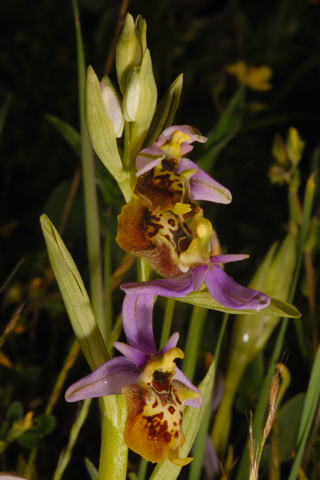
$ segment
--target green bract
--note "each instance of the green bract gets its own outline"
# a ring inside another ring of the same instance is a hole
[[[87,78],[85,90],[85,118],[88,131],[92,145],[96,153],[105,166],[114,177],[123,193],[126,199],[130,199],[131,195],[128,179],[124,170],[119,153],[114,128],[112,123],[108,116],[102,97],[99,80],[90,65],[87,71]]]
[[[118,82],[120,86],[121,93],[124,94],[127,86],[128,75],[133,68],[141,63],[143,52],[141,44],[139,31],[136,30],[132,15],[127,14],[124,26],[117,42],[116,49],[116,56],[115,58]],[[146,40],[144,35],[144,42],[146,46]]]
[[[101,88],[101,92],[103,100],[108,116],[112,123],[116,137],[118,138],[122,136],[124,125],[124,119],[122,110],[121,99],[120,93],[117,90],[107,75],[105,75],[102,79],[100,84]]]

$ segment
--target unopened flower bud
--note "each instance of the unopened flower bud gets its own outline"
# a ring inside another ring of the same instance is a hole
[[[140,97],[140,82],[139,78],[140,72],[140,67],[133,68],[128,77],[127,88],[126,88],[123,100],[123,108],[125,119],[126,121],[133,122],[135,121]]]
[[[124,126],[124,119],[121,102],[121,98],[119,93],[112,83],[108,76],[105,75],[102,79],[100,84],[102,97],[106,110],[108,116],[113,126],[116,137],[121,138]]]
[[[301,140],[301,139],[297,130],[293,127],[291,127],[288,132],[287,140],[286,142],[287,154],[289,159],[294,166],[296,166],[300,160],[302,156],[302,154],[305,144],[305,142]]]
[[[142,35],[145,43],[145,35],[142,18],[138,23],[138,32],[137,30],[132,15],[127,14],[124,26],[117,42],[116,47],[116,67],[118,80],[122,94],[124,94],[127,86],[129,72],[136,66],[141,64],[143,54],[140,37],[140,33]]]
[[[289,165],[286,149],[285,145],[280,135],[276,134],[274,138],[272,149],[272,154],[280,165],[284,167],[288,167]]]

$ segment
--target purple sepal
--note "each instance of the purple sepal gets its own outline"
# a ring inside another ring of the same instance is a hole
[[[267,307],[270,303],[270,298],[261,292],[251,289],[242,286],[236,282],[219,267],[213,264],[212,267],[208,269],[204,280],[207,288],[212,297],[220,304],[234,310],[252,309],[258,311]]]
[[[153,295],[153,296],[157,295],[171,297],[183,297],[192,292],[193,290],[193,278],[191,272],[186,273],[178,277],[167,279],[157,279],[150,281],[145,282],[141,282],[129,283],[121,285],[120,288],[128,294],[129,297],[134,296],[134,297],[142,295]]]
[[[198,291],[201,287],[204,281],[205,276],[207,271],[209,267],[208,265],[199,265],[195,267],[194,267],[192,271],[193,279],[193,291]]]
[[[137,367],[130,359],[120,356],[107,361],[91,373],[70,386],[66,391],[65,398],[68,402],[73,402],[89,398],[104,396],[109,395],[121,394],[121,390],[123,386],[133,384],[137,382],[140,373]]]
[[[180,173],[185,170],[191,169],[195,169],[198,171],[189,177],[189,182],[193,200],[203,200],[217,203],[228,204],[232,201],[232,196],[229,190],[216,181],[205,172],[196,164],[190,160],[186,158],[182,158],[179,164],[176,169],[177,172]]]
[[[140,351],[152,356],[156,355],[157,351],[154,340],[152,324],[152,318],[154,298],[154,294],[151,294],[145,290],[144,292],[143,299],[139,294],[135,295],[126,295],[124,300],[122,309],[123,317],[123,328],[128,341],[131,346]]]

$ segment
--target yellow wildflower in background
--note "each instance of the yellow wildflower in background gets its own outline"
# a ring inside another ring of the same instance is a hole
[[[226,72],[230,74],[235,75],[239,82],[239,83],[255,90],[269,90],[273,87],[269,81],[273,74],[272,70],[269,66],[265,66],[257,67],[251,65],[247,66],[244,61],[239,61],[234,64],[227,65],[225,68]]]

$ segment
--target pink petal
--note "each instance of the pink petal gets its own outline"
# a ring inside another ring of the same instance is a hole
[[[136,176],[139,176],[144,173],[150,170],[160,163],[165,156],[164,152],[155,144],[154,144],[149,147],[140,151],[136,159],[136,170],[137,168]]]
[[[176,172],[180,173],[184,170],[192,169],[196,169],[198,171],[196,173],[189,177],[189,182],[192,195],[194,200],[203,200],[212,202],[217,203],[228,204],[232,201],[232,196],[229,190],[216,181],[209,175],[205,172],[196,164],[190,160],[186,158],[181,158],[180,163],[176,169]]]
[[[132,347],[121,342],[116,341],[113,344],[114,347],[133,362],[140,368],[148,361],[150,357],[147,355]]]
[[[228,254],[224,255],[216,255],[211,257],[210,260],[212,264],[220,264],[233,262],[245,260],[245,259],[249,258],[249,255],[245,254]]]
[[[172,135],[175,131],[180,131],[186,134],[191,137],[191,139],[182,143],[181,146],[182,155],[189,152],[194,148],[189,145],[195,141],[197,141],[204,144],[207,140],[207,138],[201,135],[199,131],[193,127],[185,125],[180,126],[174,125],[164,130],[159,137],[158,142],[157,140],[156,145],[160,147],[168,140],[169,140]]]
[[[162,355],[171,348],[177,347],[175,346],[177,345],[179,338],[179,333],[177,332],[171,336],[165,345],[159,352],[159,353],[157,354]]]

